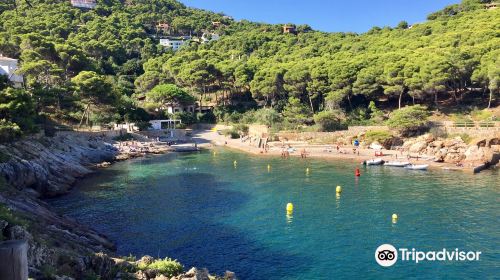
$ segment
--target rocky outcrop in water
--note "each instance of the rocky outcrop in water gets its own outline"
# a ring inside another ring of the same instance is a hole
[[[91,173],[94,167],[104,168],[116,160],[120,152],[123,159],[140,156],[150,153],[164,153],[170,149],[164,145],[149,143],[132,143],[115,147],[103,135],[88,133],[64,133],[52,138],[46,137],[27,139],[13,143],[0,145],[0,240],[26,240],[28,244],[28,261],[30,277],[37,279],[171,279],[179,280],[235,279],[231,273],[225,278],[210,277],[207,271],[194,268],[186,272],[169,278],[153,270],[141,271],[135,263],[119,257],[114,253],[115,245],[104,236],[70,218],[59,215],[52,211],[49,205],[40,199],[64,194],[68,192],[77,179]]]

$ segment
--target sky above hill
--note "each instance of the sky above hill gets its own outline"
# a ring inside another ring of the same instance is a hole
[[[423,1],[413,0],[359,0],[355,1],[335,0],[310,0],[306,1],[290,0],[180,0],[187,6],[204,9],[216,12],[222,12],[238,20],[245,19],[253,21],[277,24],[282,23],[308,24],[316,30],[331,32],[365,32],[374,26],[395,26],[402,20],[406,20],[409,24],[425,21],[427,15],[448,5],[460,2],[459,0],[427,0]]]

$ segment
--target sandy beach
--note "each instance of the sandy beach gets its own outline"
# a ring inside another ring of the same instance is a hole
[[[350,160],[361,163],[364,161],[376,158],[381,158],[386,161],[408,161],[413,164],[428,164],[430,169],[452,170],[473,172],[473,167],[457,167],[455,164],[434,162],[433,159],[424,158],[416,154],[410,154],[410,159],[408,159],[408,153],[394,150],[382,150],[383,156],[375,157],[375,150],[371,149],[367,149],[357,148],[355,154],[353,151],[354,146],[341,146],[338,152],[335,145],[315,145],[300,142],[300,143],[295,142],[293,143],[283,143],[287,147],[289,146],[296,151],[290,153],[290,157],[301,157],[301,152],[305,149],[307,157],[337,160]],[[244,142],[240,139],[232,139],[211,130],[203,130],[201,131],[195,131],[193,139],[203,148],[210,148],[214,146],[222,146],[241,151],[258,156],[267,156],[280,157],[282,153],[281,143],[273,142],[267,151],[251,145],[247,142]],[[280,146],[275,146],[276,143]]]

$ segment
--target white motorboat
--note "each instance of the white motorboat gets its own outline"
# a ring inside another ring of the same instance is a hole
[[[373,159],[365,161],[364,164],[369,165],[382,165],[384,162],[385,161],[380,158],[376,158],[378,159]]]
[[[400,167],[404,167],[410,165],[412,164],[409,162],[392,161],[391,161],[388,161],[383,164],[386,166]]]
[[[426,169],[430,166],[428,164],[424,164],[418,165],[410,164],[412,165],[408,165],[403,168],[414,170],[428,170]]]

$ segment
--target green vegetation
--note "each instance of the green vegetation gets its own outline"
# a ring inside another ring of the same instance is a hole
[[[25,89],[14,89],[4,77],[0,79],[0,141],[10,141],[24,134],[36,131],[37,127],[51,121],[86,125],[125,121],[143,123],[153,116],[164,115],[164,105],[168,103],[191,103],[196,99],[199,105],[216,105],[215,113],[193,116],[177,116],[188,124],[199,121],[264,124],[275,129],[317,130],[328,131],[339,129],[348,124],[381,124],[391,111],[418,104],[433,110],[440,110],[472,101],[483,108],[495,105],[500,86],[500,38],[497,31],[500,20],[500,9],[486,10],[483,5],[489,0],[466,0],[429,15],[427,22],[411,25],[403,21],[395,27],[375,27],[363,34],[318,32],[305,25],[297,27],[297,34],[283,34],[282,26],[241,21],[237,22],[224,15],[186,7],[175,0],[160,0],[98,1],[97,9],[85,10],[72,7],[69,0],[40,0],[20,1],[9,0],[0,5],[0,54],[21,60],[19,72],[25,76]],[[159,37],[166,35],[178,36],[192,34],[196,39],[205,32],[222,35],[219,40],[203,44],[193,40],[176,52],[159,45]],[[391,114],[390,125],[405,130],[412,129],[400,117],[397,111]],[[169,31],[155,28],[161,23],[169,23]]]
[[[165,275],[167,277],[171,277],[176,276],[183,272],[184,269],[182,265],[178,262],[169,258],[166,258],[162,260],[157,260],[148,265],[140,264],[137,269],[143,270],[148,269],[152,269],[156,270],[161,274]]]
[[[394,137],[390,131],[382,130],[372,130],[366,132],[365,137],[366,142],[371,143],[375,142],[375,141],[382,144]]]
[[[466,144],[470,144],[470,142],[474,139],[471,136],[465,133],[460,133],[462,134],[456,134],[448,135],[448,138],[452,139],[458,137],[462,139]]]
[[[27,225],[27,221],[22,218],[18,215],[14,213],[11,209],[7,208],[4,204],[0,204],[0,220],[2,220],[6,221],[10,224],[17,225],[25,226]],[[2,236],[1,233],[0,236]]]
[[[412,135],[417,134],[426,128],[428,123],[428,119],[429,113],[426,108],[420,105],[416,105],[414,106],[408,106],[401,109],[393,112],[390,116],[386,123],[390,127],[396,129],[403,135]]]
[[[344,117],[342,112],[338,111],[323,111],[314,115],[314,119],[315,123],[319,125],[320,129],[320,131],[333,131],[346,128],[345,127],[345,117]]]

